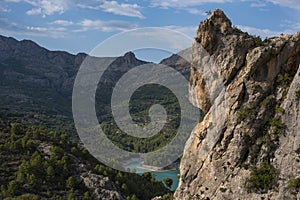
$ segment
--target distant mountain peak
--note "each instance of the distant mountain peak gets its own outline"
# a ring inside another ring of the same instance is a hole
[[[126,53],[125,52],[124,57],[129,58],[136,58],[134,53],[130,51]]]

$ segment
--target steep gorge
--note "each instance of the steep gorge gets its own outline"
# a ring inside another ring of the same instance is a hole
[[[193,59],[191,71],[191,82],[190,93],[192,102],[204,111],[205,115],[204,119],[193,131],[186,145],[180,167],[180,183],[174,195],[175,199],[300,199],[300,119],[300,32],[293,35],[282,35],[262,41],[259,37],[252,36],[237,29],[221,10],[215,10],[208,18],[200,24],[193,47]]]

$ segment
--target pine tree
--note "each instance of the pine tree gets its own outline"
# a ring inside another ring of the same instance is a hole
[[[163,180],[166,186],[170,188],[171,188],[172,184],[173,184],[173,180],[172,179],[167,177],[168,178],[164,178]]]
[[[17,185],[15,181],[13,180],[9,182],[7,191],[9,195],[10,194],[11,196],[15,196],[17,192]]]
[[[6,196],[7,190],[6,192],[6,187],[3,185],[1,185],[0,193],[1,191],[0,195],[1,199],[4,199]]]
[[[71,176],[67,179],[66,183],[66,187],[69,189],[73,189],[75,185],[75,182],[73,177]]]
[[[90,194],[88,191],[84,193],[83,198],[84,200],[88,200],[91,199]]]
[[[55,172],[52,166],[48,166],[50,167],[47,167],[46,171],[47,175],[47,179],[48,181],[52,179],[54,177],[55,173]]]

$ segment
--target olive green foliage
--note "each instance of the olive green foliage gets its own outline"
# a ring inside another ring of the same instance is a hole
[[[240,122],[246,120],[250,120],[254,117],[255,113],[256,112],[254,108],[250,107],[245,107],[239,111],[238,114],[238,121]]]
[[[276,105],[276,101],[274,97],[272,96],[268,96],[261,102],[261,106],[263,106],[267,109],[271,109],[272,108]]]
[[[240,167],[246,170],[250,169],[249,168],[249,165],[244,162],[243,162]]]
[[[243,135],[247,150],[247,154],[242,161],[241,167],[246,169],[246,166],[249,167],[256,164],[258,160],[263,146],[268,149],[276,147],[274,142],[278,141],[280,136],[285,133],[286,125],[282,122],[281,118],[282,114],[286,111],[281,107],[279,106],[281,102],[277,102],[273,94],[272,95],[267,96],[263,99],[259,99],[260,102],[257,107],[252,105],[259,103],[257,102],[253,102],[248,106],[240,110],[238,114],[239,120],[243,120],[252,119],[250,126],[254,126],[256,131],[250,135],[246,134]],[[256,115],[259,111],[264,113],[263,119],[255,119]],[[248,156],[249,160],[247,161]]]
[[[275,110],[276,113],[281,114],[279,113],[283,114],[285,112],[284,108],[280,107],[281,106],[276,105]]]
[[[288,73],[282,73],[278,75],[277,78],[277,84],[285,86],[289,86],[293,80],[293,76],[292,76]]]
[[[178,101],[175,95],[168,89],[164,87],[156,85],[147,85],[149,86],[144,86],[135,91],[131,98],[129,106],[129,111],[134,122],[142,126],[146,125],[150,122],[149,111],[152,105],[159,104],[163,106],[166,110],[168,115],[167,122],[162,130],[153,137],[145,138],[141,138],[133,137],[125,133],[119,129],[113,118],[109,112],[100,112],[101,116],[99,116],[102,130],[103,130],[110,140],[114,142],[114,144],[127,151],[144,153],[151,152],[160,148],[164,146],[170,142],[172,138],[176,135],[178,127],[180,123],[180,109]],[[103,101],[103,103],[96,106],[102,108],[107,103]]]
[[[163,179],[163,180],[167,187],[171,188],[172,184],[173,184],[173,180],[170,178],[167,177]]]
[[[45,199],[49,198],[56,199],[95,199],[93,192],[86,188],[82,181],[73,176],[78,174],[78,163],[84,164],[87,170],[91,171],[96,174],[107,176],[112,180],[117,187],[124,195],[133,199],[150,199],[156,196],[162,196],[170,192],[161,182],[156,182],[154,177],[151,173],[145,177],[136,174],[120,172],[105,166],[100,163],[88,153],[86,149],[77,145],[77,143],[71,141],[68,134],[60,133],[53,131],[30,125],[15,123],[15,120],[1,118],[0,121],[0,182],[1,188],[0,195],[0,199],[8,198],[15,199],[32,199],[41,198]],[[51,155],[46,154],[38,146],[42,144],[50,147]],[[19,124],[12,126],[9,124]]]
[[[165,194],[170,192],[170,190],[169,190],[163,186],[162,182],[157,182],[155,181],[155,177],[152,173],[148,172],[146,172],[141,175],[129,173],[122,173],[118,171],[112,169],[100,164],[99,164],[95,167],[94,172],[96,173],[106,175],[111,178],[110,179],[114,181],[115,185],[120,188],[121,192],[130,199],[150,199],[156,196],[161,196]]]
[[[260,36],[254,36],[255,47],[256,46],[263,46],[264,45],[263,41]]]
[[[279,117],[275,117],[271,119],[270,122],[271,127],[274,127],[275,131],[275,135],[276,134],[278,135],[283,133],[285,129],[285,125],[284,124]]]
[[[300,188],[300,180],[298,179],[293,178],[293,179],[290,180],[288,184],[288,188],[291,188],[289,189],[294,188],[298,188],[296,189]]]
[[[15,197],[8,197],[4,199],[6,200],[38,200],[42,199],[37,195],[31,194],[25,194]]]
[[[226,193],[227,188],[224,188],[222,187],[221,186],[220,191],[224,193],[225,191]]]
[[[246,186],[249,191],[260,192],[266,192],[270,189],[276,184],[277,180],[277,171],[271,164],[266,161],[260,164],[262,165],[259,167],[252,167],[250,176],[247,180],[246,182]]]
[[[173,194],[171,193],[167,194],[166,194],[162,196],[162,200],[173,200]]]
[[[159,104],[163,106],[167,113],[167,117],[165,125],[158,133],[151,137],[145,138],[134,137],[127,134],[120,129],[113,118],[112,113],[108,110],[100,110],[108,104],[107,100],[99,103],[96,107],[98,110],[98,118],[102,129],[109,139],[117,146],[127,151],[141,153],[145,153],[154,151],[160,149],[171,142],[171,141],[177,133],[178,128],[180,124],[181,116],[180,108],[178,100],[174,94],[167,88],[155,84],[151,84],[142,87],[136,90],[131,97],[129,104],[129,112],[134,122],[141,126],[145,126],[150,122],[149,111],[152,105]],[[153,159],[147,155],[143,164],[155,166],[159,166],[161,162],[169,158],[168,151],[160,159]],[[193,127],[186,126],[181,128],[186,132],[191,132]],[[177,141],[184,141],[186,138],[182,135],[177,135],[178,139]],[[171,148],[178,149],[178,145],[174,143]],[[187,123],[193,120],[187,119],[183,119]],[[99,94],[104,98],[105,91],[104,94]],[[200,121],[201,116],[199,116]]]

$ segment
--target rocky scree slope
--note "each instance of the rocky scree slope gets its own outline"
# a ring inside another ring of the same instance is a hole
[[[205,112],[204,120],[194,129],[186,145],[180,167],[180,179],[179,186],[174,195],[175,199],[300,199],[300,104],[300,32],[293,35],[282,35],[264,40],[245,33],[232,26],[231,22],[221,10],[215,10],[208,18],[200,24],[193,48],[193,59],[191,71],[191,83],[190,94],[192,102]]]

